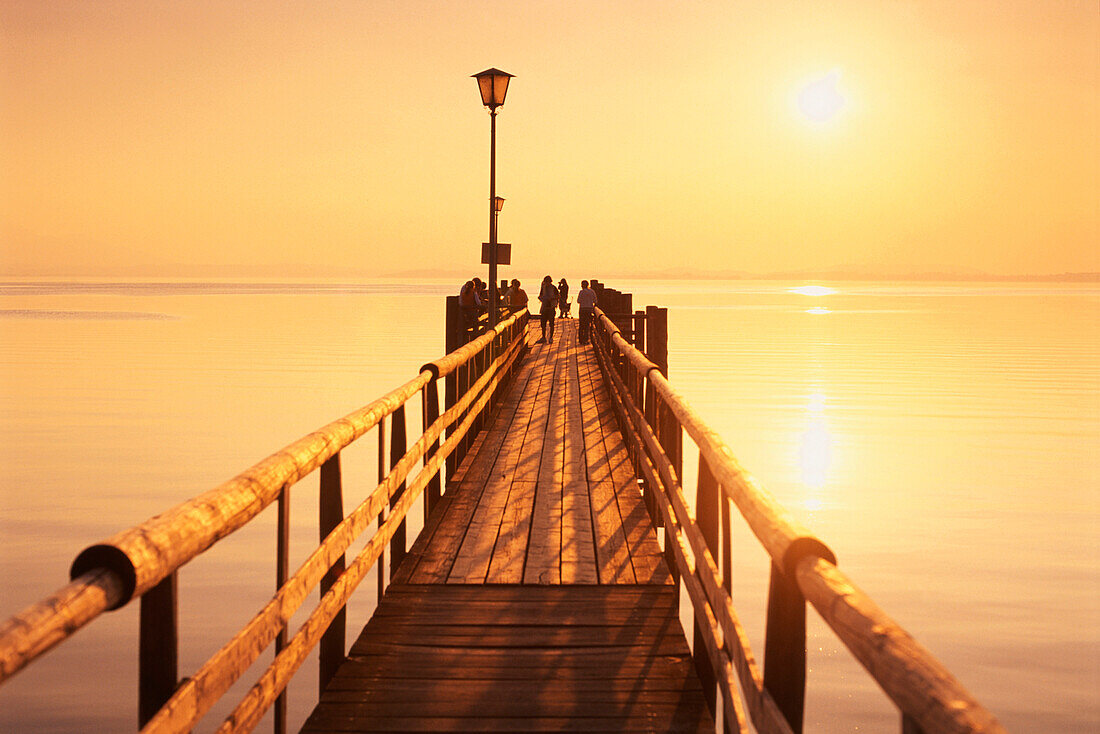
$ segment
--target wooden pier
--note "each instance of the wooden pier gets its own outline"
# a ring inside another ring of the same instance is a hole
[[[491,423],[479,435],[452,480],[452,486],[401,565],[375,614],[328,686],[303,731],[714,731],[714,727],[678,616],[676,594],[592,350],[578,344],[575,319],[559,321],[554,344],[536,344],[514,380]]]
[[[559,321],[554,344],[539,344],[527,310],[510,314],[494,328],[463,328],[455,300],[447,311],[447,354],[389,393],[289,445],[227,482],[81,552],[72,564],[71,583],[0,625],[0,684],[104,613],[140,599],[138,724],[143,732],[188,732],[272,646],[277,654],[218,729],[219,733],[251,731],[271,709],[277,734],[286,730],[285,689],[312,650],[319,650],[318,702],[304,732],[402,730],[724,731],[787,734],[802,731],[806,685],[806,615],[812,606],[897,707],[901,732],[1004,732],[997,720],[938,661],[846,577],[827,544],[794,521],[735,459],[731,450],[667,381],[666,311],[653,307],[634,312],[629,295],[602,288],[589,344],[579,344],[575,320]],[[269,508],[277,514],[271,601],[198,670],[178,671],[178,570]],[[762,665],[751,649],[731,600],[731,517],[738,512],[771,559]],[[289,571],[290,490],[314,470],[319,472],[319,545],[297,570]],[[370,434],[378,440],[377,484],[357,506],[345,511],[340,451]],[[372,577],[381,602],[349,649],[344,608],[357,587]],[[415,502],[423,503],[424,527],[417,538],[406,537],[406,519]],[[698,482],[690,499],[680,477],[686,461],[698,461]],[[287,626],[316,588],[320,599],[297,630]],[[680,608],[691,609],[690,635],[679,625]],[[422,430],[409,431],[418,411]]]

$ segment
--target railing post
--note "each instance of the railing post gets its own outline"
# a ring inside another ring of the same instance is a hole
[[[709,465],[700,452],[698,470],[698,478],[695,509],[696,523],[711,554],[715,556],[719,543],[719,487]],[[714,664],[703,641],[703,633],[696,614],[694,626],[693,653],[696,670],[702,684],[703,691],[712,714],[716,716],[717,688],[717,680],[714,673]],[[703,558],[696,558],[696,575],[705,589],[703,574],[710,572],[704,570]]]
[[[667,378],[668,374],[667,331],[667,308],[661,308],[653,306],[646,306],[646,356],[657,365],[663,375]]]
[[[289,573],[290,498],[290,483],[283,485],[278,498],[277,515],[276,591],[281,589],[288,579]],[[274,734],[285,734],[287,727],[287,698],[285,689],[276,700],[274,708]],[[275,654],[277,655],[287,646],[288,632],[285,624],[280,630],[275,641]]]
[[[406,452],[406,431],[405,408],[403,405],[392,413],[390,448],[390,465],[391,469],[396,466]],[[390,581],[406,555],[406,523],[404,518],[396,529],[390,543],[391,554],[390,569]],[[406,488],[406,482],[402,481],[390,501],[391,509],[398,503]]]
[[[461,346],[461,313],[457,296],[449,296],[447,300],[446,313],[446,326],[445,345],[446,353],[450,354]],[[450,409],[457,401],[457,375],[453,373],[444,377],[444,402],[445,410]],[[445,467],[445,477],[450,478],[454,473],[459,462],[458,448],[447,457]],[[448,436],[455,428],[447,428]]]
[[[427,432],[429,428],[439,417],[438,384],[436,379],[431,379],[423,389],[422,394],[422,423],[423,431]],[[441,483],[440,474],[437,470],[429,480],[425,490],[424,503],[424,520],[426,524],[431,512],[437,504],[441,497]],[[430,444],[424,459],[425,464],[433,458],[441,446],[438,438]]]
[[[638,310],[634,312],[633,321],[633,345],[642,353],[646,353],[646,345],[645,310]]]
[[[471,360],[459,365],[455,371],[457,377],[456,386],[455,403],[459,402],[466,393],[471,382],[470,375],[472,369]],[[473,432],[472,428],[460,439],[452,454],[455,458],[455,470],[461,464],[464,459],[472,439]],[[456,430],[459,424],[464,421],[469,409],[469,407],[458,415],[451,430]]]
[[[139,727],[143,727],[172,696],[178,684],[178,596],[177,573],[172,573],[141,596],[139,620]]]
[[[319,515],[319,538],[322,542],[343,520],[342,487],[339,452],[323,463],[320,470]],[[324,633],[319,644],[319,693],[323,692],[345,657],[346,609],[342,608]],[[345,556],[341,555],[324,575],[319,586],[323,597],[345,571]]]
[[[378,424],[377,479],[378,485],[383,482],[387,473],[386,456],[386,426],[384,417]],[[380,552],[378,561],[376,565],[378,571],[376,604],[380,602],[385,590],[385,577],[386,555],[384,547]],[[386,510],[384,504],[378,513],[377,526],[380,530],[385,520]]]
[[[644,403],[644,416],[659,443],[663,443],[662,438],[662,426],[659,417],[658,396],[649,381],[649,375],[647,375]],[[647,491],[644,499],[655,528],[660,528],[664,526],[663,515],[658,511],[656,499],[653,495],[655,488],[647,486]],[[671,547],[667,544],[669,537],[666,533],[666,561],[669,565],[670,570],[675,578],[676,571],[671,552]]]
[[[796,734],[802,731],[806,675],[806,602],[794,579],[788,579],[779,567],[773,561],[771,568],[767,613],[764,660],[764,684],[791,727]]]

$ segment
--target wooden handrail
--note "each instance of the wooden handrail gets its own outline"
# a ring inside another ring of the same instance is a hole
[[[187,731],[250,666],[286,624],[330,567],[373,522],[435,440],[465,411],[469,411],[458,431],[454,432],[422,469],[352,566],[344,573],[352,580],[340,587],[346,591],[340,598],[344,602],[376,560],[404,518],[410,506],[467,430],[510,364],[518,357],[522,343],[516,339],[500,360],[475,383],[458,404],[439,417],[408,450],[368,497],[336,527],[259,613],[239,633],[183,684],[145,729],[149,731]],[[289,669],[288,658],[294,660],[293,670],[302,662],[295,656],[310,652],[316,641],[311,633],[312,643],[304,648],[292,639],[281,664],[284,670]],[[264,685],[262,714],[286,684],[286,680],[280,680],[278,691]]]
[[[728,730],[745,727],[733,675],[736,671],[753,726],[760,732],[801,731],[801,692],[795,690],[795,702],[780,704],[752,655],[714,555],[717,550],[704,539],[696,514],[719,509],[698,507],[694,513],[688,509],[679,478],[659,433],[661,427],[638,403],[638,391],[644,383],[646,406],[653,400],[673,415],[678,429],[686,432],[699,447],[701,484],[715,480],[725,501],[734,503],[773,561],[772,597],[769,604],[793,614],[809,601],[902,712],[904,732],[1004,732],[998,721],[925,649],[871,601],[838,568],[830,548],[795,521],[736,461],[730,449],[670,384],[657,365],[629,343],[609,317],[597,309],[595,350],[643,480],[671,539],[671,556],[693,603],[698,633],[696,655],[713,673],[724,702]],[[805,675],[803,616],[800,635],[784,640],[781,623],[773,636],[771,610],[766,648],[789,646],[801,638],[801,676]],[[728,557],[728,530],[721,555]]]
[[[339,452],[374,427],[384,428],[385,417],[405,412],[403,405],[422,390],[434,397],[434,380],[475,363],[469,385],[456,405],[434,419],[361,507],[346,517],[249,625],[210,660],[218,675],[205,673],[202,682],[220,688],[222,679],[235,680],[283,628],[310,590],[381,510],[386,500],[399,502],[375,536],[389,538],[403,529],[406,511],[424,487],[435,479],[444,460],[465,437],[524,349],[528,312],[523,309],[453,353],[424,367],[417,376],[364,407],[296,441],[223,484],[79,553],[71,568],[72,583],[0,624],[0,684],[108,609],[116,609],[159,585],[192,559],[251,520],[301,478],[338,456]],[[212,703],[194,695],[197,685],[183,684],[175,710],[158,712],[156,722],[174,721],[162,730],[186,730],[179,722],[196,720]],[[415,464],[423,459],[424,466],[407,493],[398,490]],[[449,438],[437,449],[439,438],[446,428]],[[161,730],[161,723],[150,722],[150,730]]]
[[[0,624],[0,682],[5,680],[81,628],[105,610],[116,606],[126,592],[120,577],[110,570],[101,568],[86,572],[50,596],[34,604]]]
[[[494,386],[500,383],[508,365],[518,356],[519,348],[508,353],[499,368],[485,374],[476,386],[467,393],[463,403],[449,410],[418,442],[421,446],[403,458],[402,475],[406,475],[416,460],[410,458],[415,453],[419,459],[430,442],[441,435],[442,429],[464,410],[470,408],[457,432],[448,437],[439,450],[425,465],[394,507],[382,526],[362,550],[354,562],[325,596],[318,607],[291,640],[288,646],[272,663],[218,730],[219,734],[251,730],[286,686],[336,612],[344,606],[351,594],[381,554],[385,542],[389,540],[415,500],[427,485],[432,474],[441,467],[446,456],[454,449],[473,423],[476,416],[492,397]],[[390,492],[397,488],[392,474],[386,481]],[[168,728],[163,731],[188,731],[189,725],[178,728]],[[472,398],[480,391],[477,402],[472,404]],[[430,432],[432,439],[426,440]]]

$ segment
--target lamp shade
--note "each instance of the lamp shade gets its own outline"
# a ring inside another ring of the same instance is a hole
[[[505,201],[504,197],[496,196],[493,201],[494,205],[494,210],[499,213],[502,209]]]
[[[472,76],[478,81],[483,104],[493,110],[504,103],[509,81],[514,76],[498,69],[492,68]]]

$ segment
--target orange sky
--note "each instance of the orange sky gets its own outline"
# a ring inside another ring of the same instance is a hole
[[[2,94],[0,109],[0,275],[359,276],[416,268],[477,269],[487,225],[489,120],[469,75],[493,65],[517,75],[498,119],[498,193],[508,198],[499,225],[518,268],[577,276],[678,268],[755,273],[845,267],[892,272],[973,271],[1006,274],[1100,271],[1100,13],[1094,0],[747,2],[408,2],[373,0],[309,3],[6,0],[0,7]],[[844,105],[835,119],[815,126],[791,103],[804,83],[833,71]]]

